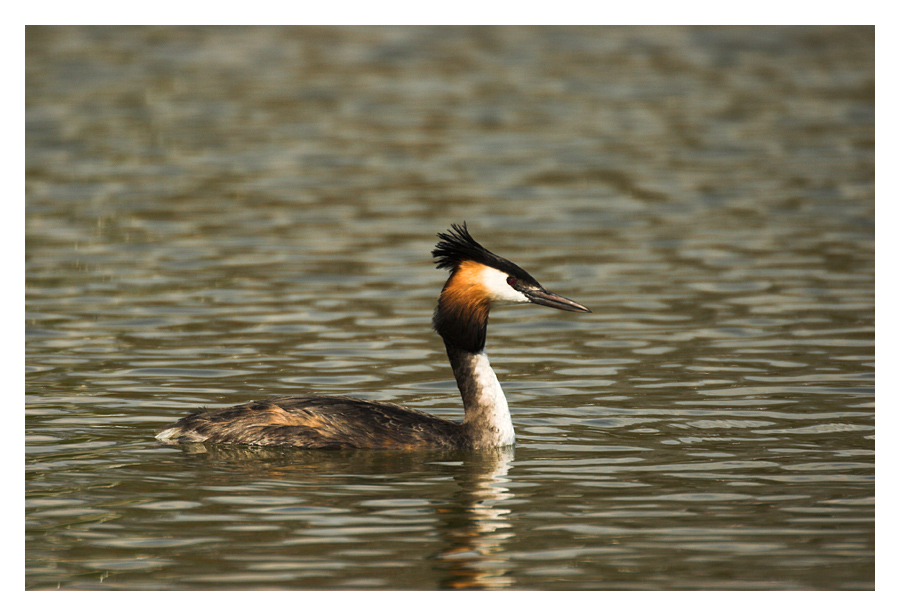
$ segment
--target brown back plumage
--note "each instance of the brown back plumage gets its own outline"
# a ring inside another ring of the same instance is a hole
[[[465,430],[461,424],[391,403],[367,401],[341,396],[292,396],[247,403],[223,409],[199,410],[166,427],[162,434],[172,429],[172,437],[162,439],[172,443],[234,443],[265,446],[286,446],[316,449],[368,448],[375,449],[464,449],[466,444]]]

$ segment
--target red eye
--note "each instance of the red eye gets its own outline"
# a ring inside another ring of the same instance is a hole
[[[507,277],[506,282],[511,286],[515,286],[518,280],[514,277],[511,276]]]

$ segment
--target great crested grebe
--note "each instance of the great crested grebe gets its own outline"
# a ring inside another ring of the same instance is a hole
[[[513,445],[515,437],[507,401],[484,351],[489,312],[492,305],[506,303],[532,303],[572,312],[591,312],[588,308],[544,289],[531,275],[515,264],[487,250],[472,238],[464,223],[438,235],[440,240],[432,252],[437,268],[450,270],[450,275],[441,292],[433,318],[433,328],[442,337],[464,404],[465,416],[461,424],[391,403],[370,401],[341,396],[288,396],[247,403],[223,409],[198,410],[165,428],[156,438],[169,444],[204,443],[293,447],[309,449],[484,449]]]

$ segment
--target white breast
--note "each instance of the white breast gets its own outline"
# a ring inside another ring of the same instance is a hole
[[[472,372],[473,377],[477,384],[478,395],[477,404],[472,408],[466,408],[466,423],[478,426],[483,439],[489,442],[490,446],[501,446],[510,445],[515,442],[515,434],[507,401],[497,378],[485,353],[480,353],[472,356],[473,361]]]

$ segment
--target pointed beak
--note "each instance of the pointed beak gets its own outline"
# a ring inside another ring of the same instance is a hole
[[[543,289],[528,289],[521,292],[533,303],[566,311],[579,312],[592,312],[588,308],[569,299]]]

